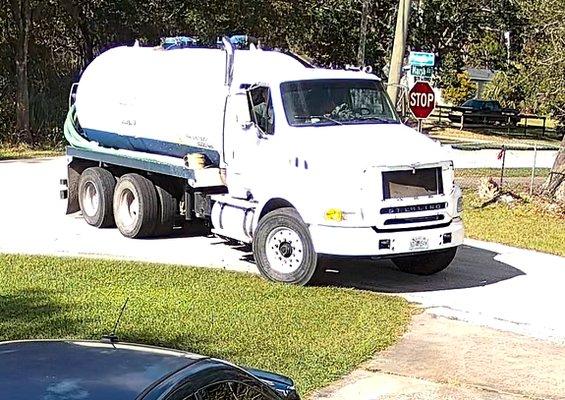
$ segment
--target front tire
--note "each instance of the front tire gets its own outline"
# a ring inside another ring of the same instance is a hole
[[[78,196],[80,208],[84,219],[90,225],[99,228],[105,228],[114,226],[114,218],[112,205],[114,192],[116,184],[116,179],[110,171],[99,167],[92,167],[84,170],[80,177],[78,189]]]
[[[267,279],[273,281],[298,285],[306,285],[312,278],[316,270],[318,258],[314,248],[308,228],[298,213],[294,208],[286,207],[269,212],[260,220],[253,239],[253,253],[260,273]]]
[[[138,174],[130,173],[122,176],[117,183],[114,194],[113,203],[114,215],[116,224],[120,232],[125,236],[131,238],[139,238],[148,237],[154,234],[159,218],[159,205],[158,198],[154,184],[148,179]]]
[[[431,275],[441,271],[447,268],[453,260],[457,251],[457,247],[426,253],[407,256],[403,256],[391,259],[393,262],[400,271],[412,274],[421,275]]]

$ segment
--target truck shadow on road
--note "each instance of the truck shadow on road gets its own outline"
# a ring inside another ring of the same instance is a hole
[[[456,258],[448,268],[441,272],[430,276],[417,276],[398,271],[390,260],[361,260],[353,258],[323,258],[320,271],[317,275],[315,285],[320,286],[333,286],[353,288],[388,293],[410,293],[467,288],[485,286],[524,275],[524,272],[510,265],[495,260],[496,253],[482,249],[464,245],[459,248]]]

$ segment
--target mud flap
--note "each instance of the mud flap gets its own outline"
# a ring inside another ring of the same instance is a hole
[[[78,198],[78,187],[81,174],[87,168],[97,164],[91,161],[71,158],[68,164],[67,171],[67,179],[62,179],[61,184],[67,187],[61,191],[61,198],[67,200],[67,206],[66,215],[71,214],[79,211],[80,209]]]

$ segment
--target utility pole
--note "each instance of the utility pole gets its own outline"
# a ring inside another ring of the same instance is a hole
[[[410,12],[410,0],[399,0],[399,5],[398,10],[393,49],[390,66],[387,91],[394,105],[396,105],[398,90],[398,86],[400,82],[401,71],[404,57],[407,37]]]
[[[367,32],[368,24],[368,20],[369,6],[370,0],[363,0],[360,31],[359,44],[357,56],[357,64],[360,66],[364,66],[365,62],[365,53]]]

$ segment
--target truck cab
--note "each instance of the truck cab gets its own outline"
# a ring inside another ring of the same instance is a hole
[[[453,164],[441,146],[401,123],[379,79],[372,75],[361,72],[308,69],[299,74],[279,75],[268,81],[243,83],[244,88],[232,94],[229,100],[239,104],[232,123],[225,136],[227,183],[230,196],[256,203],[252,232],[254,248],[263,250],[255,253],[259,266],[270,279],[282,280],[300,270],[302,264],[318,255],[393,257],[399,268],[409,272],[427,274],[446,268],[463,239],[463,226],[461,220],[461,192],[454,184]],[[288,220],[285,227],[272,228],[265,220]],[[314,257],[308,257],[308,252],[315,253]]]

